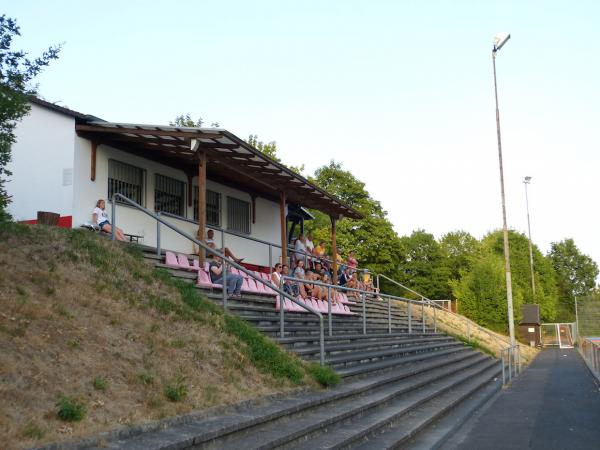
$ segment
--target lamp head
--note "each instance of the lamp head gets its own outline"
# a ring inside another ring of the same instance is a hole
[[[191,139],[190,146],[190,150],[194,153],[196,153],[200,145],[200,141],[197,139]]]
[[[531,176],[526,176],[524,179],[524,183],[529,184],[532,178]]]
[[[501,49],[504,44],[510,39],[510,34],[506,32],[500,32],[494,36],[493,42],[494,48],[493,47],[493,52],[495,52]]]

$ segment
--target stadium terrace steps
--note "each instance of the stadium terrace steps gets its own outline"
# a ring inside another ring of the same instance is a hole
[[[498,378],[500,366],[495,359],[476,351],[451,337],[434,331],[431,323],[421,323],[420,308],[413,309],[412,332],[408,333],[407,311],[391,304],[391,334],[388,328],[388,303],[371,299],[365,305],[367,316],[367,333],[363,335],[362,302],[349,306],[354,315],[333,315],[331,336],[329,332],[329,317],[324,313],[325,349],[325,362],[345,380],[341,386],[323,391],[302,393],[239,409],[234,413],[174,426],[168,429],[144,434],[133,439],[110,443],[107,448],[173,449],[184,448],[210,449],[227,448],[261,449],[280,448],[321,449],[356,448],[372,449],[403,448],[423,449],[435,447],[450,435],[469,416],[492,395],[500,389]],[[285,335],[280,337],[280,312],[276,310],[274,296],[243,294],[241,298],[227,300],[228,309],[291,352],[308,361],[320,361],[319,319],[314,314],[286,311],[284,315]],[[146,249],[145,258],[154,265],[166,269],[173,276],[196,284],[197,277],[194,272],[165,266],[164,257],[149,253],[153,249]],[[203,295],[222,306],[222,296],[219,290],[202,289]]]

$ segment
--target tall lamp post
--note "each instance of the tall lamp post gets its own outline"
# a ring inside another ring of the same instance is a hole
[[[494,87],[496,110],[496,120],[500,178],[502,207],[503,221],[503,228],[504,250],[505,264],[506,284],[508,313],[509,331],[511,347],[515,345],[514,316],[513,307],[512,286],[509,251],[508,231],[506,213],[504,181],[500,125],[500,120],[498,102],[498,96],[496,74],[496,54],[510,38],[510,34],[505,32],[497,34],[494,38],[492,54],[493,64]]]
[[[523,182],[525,186],[526,201],[527,217],[528,226],[529,248],[530,267],[531,273],[531,279],[532,295],[535,300],[535,290],[534,269],[533,258],[532,245],[529,210],[528,203],[528,185],[530,184],[532,177],[526,176]]]

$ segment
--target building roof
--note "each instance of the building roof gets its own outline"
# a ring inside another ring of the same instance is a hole
[[[30,96],[30,102],[54,111],[74,118],[78,121],[101,121],[101,119],[92,115],[84,114],[56,104],[46,101],[34,96]]]
[[[262,153],[227,130],[216,128],[196,128],[107,122],[50,104],[52,109],[60,108],[59,112],[79,115],[76,130],[81,137],[156,161],[181,170],[191,177],[198,173],[198,152],[204,152],[207,157],[207,169],[208,177],[221,183],[246,187],[250,192],[275,201],[279,200],[280,193],[285,192],[287,203],[293,203],[318,210],[338,219],[342,217],[362,218],[360,213],[290,169]],[[191,149],[193,141],[198,144],[197,153]],[[81,120],[81,115],[88,119]]]

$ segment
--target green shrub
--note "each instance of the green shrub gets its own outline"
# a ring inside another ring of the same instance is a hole
[[[150,374],[146,373],[141,373],[139,376],[141,383],[147,386],[150,385],[152,385],[154,382],[154,376]]]
[[[310,375],[318,382],[325,387],[332,387],[338,385],[341,381],[341,377],[329,367],[323,367],[318,364],[315,363],[307,365],[307,370]]]
[[[172,383],[170,383],[165,386],[165,395],[170,401],[175,402],[181,401],[188,393],[187,387],[184,383],[184,378],[180,376]]]
[[[56,404],[58,409],[57,414],[59,418],[64,421],[74,422],[82,420],[86,414],[86,409],[84,404],[72,398],[65,396],[61,396]]]
[[[45,434],[45,433],[37,424],[33,422],[29,422],[24,428],[22,433],[24,437],[38,440],[43,438]]]
[[[107,386],[107,382],[106,379],[101,376],[98,376],[93,379],[92,385],[93,384],[94,389],[101,391],[105,391]]]

